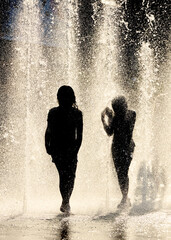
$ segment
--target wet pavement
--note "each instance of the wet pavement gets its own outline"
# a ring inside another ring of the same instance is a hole
[[[100,216],[96,215],[96,216],[77,215],[72,214],[69,216],[60,213],[56,215],[52,214],[51,215],[37,216],[30,215],[26,216],[17,216],[0,220],[0,239],[11,240],[83,240],[142,240],[146,239],[150,240],[155,239],[159,239],[163,240],[167,239],[171,239],[171,214],[165,211],[155,212],[149,213],[142,215],[132,215],[126,212],[120,212],[116,211],[116,212]]]

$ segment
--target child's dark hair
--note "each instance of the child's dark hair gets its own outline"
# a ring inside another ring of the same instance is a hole
[[[126,112],[128,107],[127,104],[126,98],[123,96],[119,96],[117,97],[112,100],[112,107],[115,113],[118,114],[124,114]]]
[[[60,87],[57,93],[57,98],[60,106],[68,107],[72,107],[72,106],[76,107],[76,98],[73,90],[70,86],[64,85]]]

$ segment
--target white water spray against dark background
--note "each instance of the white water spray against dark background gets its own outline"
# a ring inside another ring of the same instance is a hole
[[[100,118],[101,111],[107,106],[111,107],[109,102],[117,95],[124,94],[128,100],[130,108],[134,108],[137,113],[137,121],[135,127],[134,136],[136,147],[133,160],[130,169],[130,197],[133,205],[132,211],[148,211],[164,207],[169,208],[170,190],[169,165],[170,147],[169,122],[171,118],[170,105],[171,107],[169,75],[169,59],[158,68],[155,52],[147,41],[141,41],[140,47],[136,53],[139,64],[139,74],[128,79],[128,84],[123,81],[123,74],[128,75],[126,69],[119,65],[120,59],[121,47],[119,34],[120,4],[111,4],[115,1],[102,1],[103,10],[98,11],[98,6],[94,5],[93,19],[98,18],[98,24],[94,23],[93,37],[82,34],[79,19],[79,14],[80,1],[53,1],[50,10],[47,3],[44,10],[40,1],[24,0],[18,5],[10,35],[13,40],[10,47],[10,56],[8,60],[6,75],[7,82],[1,84],[3,90],[1,96],[2,105],[1,126],[2,137],[1,154],[2,158],[0,174],[1,178],[0,188],[1,202],[5,215],[18,213],[43,212],[57,212],[61,202],[58,187],[58,178],[56,170],[44,149],[44,132],[46,127],[47,113],[50,108],[57,105],[56,96],[57,89],[64,84],[68,84],[72,86],[76,94],[79,108],[84,112],[84,130],[83,143],[80,151],[77,175],[74,192],[71,201],[74,212],[89,213],[102,213],[114,210],[121,196],[110,152],[111,140],[105,135]],[[92,43],[91,49],[87,48],[89,52],[86,57],[81,51],[80,41]],[[127,22],[123,22],[124,26],[128,27]]]

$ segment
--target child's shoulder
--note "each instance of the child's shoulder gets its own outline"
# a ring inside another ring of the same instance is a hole
[[[57,112],[58,112],[59,108],[60,107],[53,107],[55,108],[51,108],[49,111],[49,115],[53,114]]]
[[[73,111],[75,114],[82,115],[82,111],[77,108],[73,108]]]
[[[78,108],[73,108],[73,114],[74,118],[78,120],[81,119],[82,119],[83,116],[81,115],[83,115],[81,110],[77,109]]]
[[[135,118],[136,116],[136,112],[133,110],[128,110],[127,114],[128,118]]]

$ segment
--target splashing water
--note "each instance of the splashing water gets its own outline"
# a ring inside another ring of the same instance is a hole
[[[111,108],[111,101],[116,95],[124,94],[130,102],[130,108],[134,107],[137,113],[137,120],[134,133],[136,147],[133,160],[130,169],[130,190],[129,194],[133,205],[132,209],[136,211],[143,210],[147,211],[164,207],[170,208],[169,201],[170,189],[169,168],[170,138],[169,134],[171,111],[170,85],[165,84],[164,78],[169,79],[168,64],[163,69],[164,75],[160,74],[155,62],[154,53],[147,42],[143,42],[138,54],[140,66],[140,71],[136,89],[123,88],[122,77],[119,70],[118,57],[120,45],[118,35],[117,12],[118,5],[111,1],[103,1],[104,5],[103,12],[99,18],[100,24],[96,25],[93,44],[92,64],[85,69],[81,68],[81,58],[78,47],[80,39],[79,31],[78,2],[68,1],[55,1],[53,6],[46,5],[44,11],[40,1],[23,0],[19,5],[15,15],[14,27],[12,32],[13,40],[10,45],[11,49],[9,63],[7,81],[3,88],[3,93],[1,97],[4,101],[3,112],[1,119],[2,144],[1,149],[2,157],[0,173],[1,178],[0,189],[1,201],[5,215],[18,213],[43,212],[57,212],[61,202],[58,186],[58,176],[55,167],[51,162],[51,158],[46,154],[44,146],[44,135],[48,110],[57,105],[56,96],[57,89],[64,84],[70,84],[75,91],[79,108],[84,112],[84,130],[83,143],[79,155],[79,160],[75,187],[71,201],[74,212],[89,213],[99,213],[113,211],[120,200],[121,196],[110,152],[111,144],[111,139],[106,136],[101,123],[100,115],[103,109],[107,106]]]

